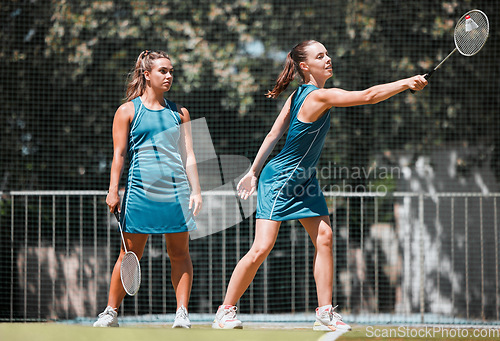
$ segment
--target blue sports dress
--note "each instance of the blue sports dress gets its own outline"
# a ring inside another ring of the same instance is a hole
[[[134,117],[130,127],[128,142],[128,157],[130,162],[124,198],[122,202],[121,220],[123,232],[149,234],[158,234],[184,232],[194,230],[196,226],[192,212],[189,208],[190,189],[185,170],[179,150],[181,119],[175,103],[165,100],[166,107],[160,110],[150,110],[144,106],[141,99],[138,97],[132,100],[135,110]]]
[[[258,197],[256,218],[280,221],[327,215],[329,214],[327,206],[316,176],[316,166],[319,159],[330,124],[330,110],[315,122],[305,123],[299,120],[297,116],[307,96],[313,91],[319,89],[313,85],[301,85],[292,97],[290,112],[290,124],[284,147],[263,169],[258,184]]]

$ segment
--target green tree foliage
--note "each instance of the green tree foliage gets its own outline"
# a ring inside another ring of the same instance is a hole
[[[106,189],[112,155],[111,126],[114,112],[123,99],[126,77],[140,51],[146,49],[164,49],[172,56],[178,74],[170,96],[187,107],[194,118],[206,116],[218,153],[243,154],[252,159],[286,97],[271,101],[262,95],[273,86],[288,51],[298,42],[305,39],[315,39],[324,43],[333,58],[335,77],[328,85],[353,90],[425,72],[454,48],[452,36],[455,22],[467,10],[477,6],[489,15],[493,33],[484,50],[470,59],[457,54],[434,77],[428,89],[416,95],[405,93],[379,105],[335,110],[332,132],[327,141],[328,158],[321,160],[349,166],[370,164],[374,155],[404,150],[418,154],[448,143],[473,145],[479,144],[498,153],[500,142],[497,136],[498,78],[498,5],[493,1],[424,0],[411,2],[394,0],[271,1],[257,0],[84,1],[80,0],[24,1],[8,0],[0,4],[1,29],[0,66],[2,74],[0,85],[0,189]]]

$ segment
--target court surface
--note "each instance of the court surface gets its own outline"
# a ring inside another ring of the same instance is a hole
[[[19,341],[96,341],[105,340],[136,341],[177,340],[188,341],[201,340],[208,341],[229,340],[248,341],[252,340],[265,341],[320,341],[395,340],[480,340],[491,341],[500,339],[499,335],[500,330],[494,327],[478,328],[467,328],[456,326],[376,326],[354,325],[352,332],[313,332],[310,327],[302,326],[291,327],[291,325],[247,323],[243,330],[213,330],[208,323],[201,324],[195,323],[191,329],[172,329],[170,324],[125,324],[119,328],[94,328],[89,325],[54,323],[0,323],[0,340]]]

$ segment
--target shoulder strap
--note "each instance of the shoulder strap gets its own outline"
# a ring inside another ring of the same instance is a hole
[[[177,104],[167,99],[164,99],[167,107],[165,108],[170,109],[170,111],[178,123],[179,124],[181,124],[182,123],[181,116],[178,109]]]
[[[139,98],[141,97],[137,97],[132,100],[132,101],[134,105],[134,115],[130,129],[130,133],[131,135],[133,130],[134,130],[138,123],[139,122],[143,104],[141,99]]]
[[[296,117],[301,108],[306,97],[313,91],[319,89],[313,85],[308,85],[306,86],[302,86],[297,89],[291,103],[291,113],[292,117]]]

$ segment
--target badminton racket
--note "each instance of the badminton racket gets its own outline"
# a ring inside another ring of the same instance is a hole
[[[124,289],[128,295],[133,296],[138,292],[141,282],[141,270],[139,261],[137,256],[133,251],[128,251],[125,242],[121,225],[120,218],[120,214],[116,208],[114,214],[118,222],[120,233],[124,248],[125,254],[122,259],[120,267],[120,276],[122,284]]]
[[[441,67],[442,64],[454,53],[458,50],[460,54],[468,57],[477,54],[482,48],[488,39],[489,33],[489,21],[485,13],[476,9],[466,13],[460,18],[455,27],[454,34],[455,49],[447,56],[432,70],[423,77],[429,80],[434,72]],[[411,89],[412,94],[416,92]]]

